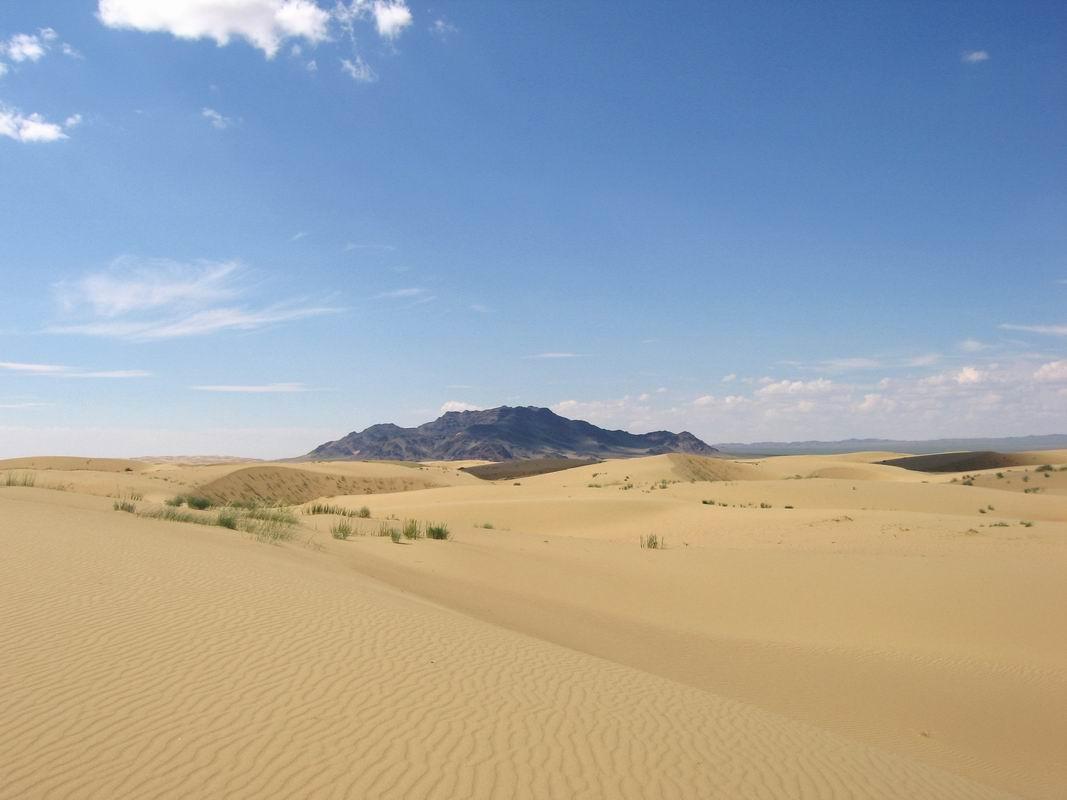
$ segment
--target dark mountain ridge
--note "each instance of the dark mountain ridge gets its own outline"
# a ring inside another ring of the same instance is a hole
[[[635,434],[620,430],[606,430],[584,421],[565,418],[546,408],[501,406],[497,408],[475,411],[449,412],[435,420],[413,428],[404,428],[390,423],[373,425],[360,432],[353,432],[338,440],[322,444],[307,454],[306,459],[323,460],[457,460],[472,459],[498,461],[535,458],[614,458],[676,453],[716,455],[718,451],[688,432],[657,431],[644,434]]]

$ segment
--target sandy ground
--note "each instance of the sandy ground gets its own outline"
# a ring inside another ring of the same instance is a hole
[[[668,456],[616,461],[515,481],[483,482],[447,464],[202,464],[43,458],[0,462],[0,798],[193,797],[508,798],[954,798],[1067,796],[1067,651],[1062,615],[1067,599],[1067,453],[1033,453],[1030,464],[978,473],[929,475],[874,463],[897,453],[727,461]],[[301,514],[283,543],[269,544],[235,530],[141,517],[175,495],[213,491],[237,499],[356,485],[360,493],[316,498],[344,509],[370,508],[370,519]],[[453,539],[396,544],[373,533],[409,518],[448,524]],[[332,538],[329,529],[344,518],[357,530],[346,542]],[[666,538],[667,549],[642,549],[638,540],[653,533]],[[125,498],[139,513],[113,510]]]

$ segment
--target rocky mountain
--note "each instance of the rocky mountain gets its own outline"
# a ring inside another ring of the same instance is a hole
[[[674,433],[663,431],[635,434],[620,430],[606,430],[584,421],[567,419],[546,408],[501,406],[493,409],[446,413],[437,419],[414,428],[405,428],[392,424],[377,424],[315,448],[304,458],[318,460],[370,459],[409,460],[451,460],[474,459],[498,461],[534,458],[616,458],[673,453],[716,455],[718,451],[688,432]]]

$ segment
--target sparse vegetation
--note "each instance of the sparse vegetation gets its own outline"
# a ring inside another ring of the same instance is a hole
[[[5,475],[3,485],[7,487],[33,487],[36,483],[36,472],[29,471],[27,472],[6,472]]]
[[[1054,470],[1053,466],[1049,464],[1045,464],[1036,468],[1035,472],[1042,473],[1048,473]]]
[[[289,510],[256,506],[247,507],[226,506],[221,508],[214,514],[196,513],[198,509],[194,505],[192,510],[183,510],[169,500],[163,507],[137,513],[140,517],[167,521],[220,527],[231,530],[237,530],[251,534],[259,541],[272,543],[292,539],[297,525],[297,519]],[[188,502],[188,498],[183,498],[184,502]]]
[[[401,544],[401,531],[394,529],[390,529],[389,534],[391,541],[395,544]]]
[[[334,539],[342,540],[346,540],[353,534],[353,529],[350,522],[346,520],[339,521],[331,526],[331,534]]]
[[[237,530],[238,526],[238,516],[236,511],[231,509],[223,509],[218,512],[216,519],[216,524],[221,527],[233,530]]]
[[[127,499],[124,498],[113,502],[113,509],[117,511],[121,511],[129,513],[136,513],[136,507],[134,503]]]
[[[1021,525],[1028,528],[1033,527],[1034,523],[1031,521],[1021,521],[1020,524]]]
[[[446,524],[439,523],[435,523],[431,524],[427,524],[425,528],[426,537],[435,540],[446,540],[450,538],[450,531]]]
[[[358,511],[340,506],[323,503],[315,503],[305,506],[302,513],[306,515],[332,515],[349,517],[362,516]],[[370,516],[369,509],[367,509],[366,517]]]
[[[371,511],[368,506],[364,505],[359,508],[357,515],[360,518],[371,518]]]
[[[640,545],[642,549],[654,549],[652,550],[666,549],[666,542],[665,537],[653,533],[646,536],[640,536]]]
[[[486,522],[476,526],[484,529],[491,530],[495,527],[493,523],[489,522]]]
[[[765,502],[761,502],[760,504],[760,508],[763,509],[770,509],[774,507],[772,505]]]
[[[187,496],[185,499],[186,504],[193,509],[200,510],[204,510],[212,506],[212,501],[206,497],[200,496]]]
[[[405,520],[403,524],[402,531],[403,537],[408,540],[415,541],[422,537],[422,533],[421,526],[417,520]]]
[[[395,531],[397,530],[383,521],[379,526],[376,535],[380,537],[391,537]]]

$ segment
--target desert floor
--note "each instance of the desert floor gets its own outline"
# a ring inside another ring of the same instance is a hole
[[[1022,455],[1017,466],[962,474],[928,474],[875,463],[893,453],[738,460],[667,456],[615,461],[512,481],[484,482],[448,463],[151,463],[110,459],[34,458],[0,463],[0,798],[908,798],[1067,798],[1067,451]],[[391,541],[407,520],[446,524],[452,538]],[[213,501],[206,511],[165,504],[180,494]],[[330,529],[346,522],[354,531],[349,539],[334,539]],[[357,516],[309,512],[323,502]],[[293,516],[253,506],[285,504]],[[640,546],[653,533],[666,549]]]

